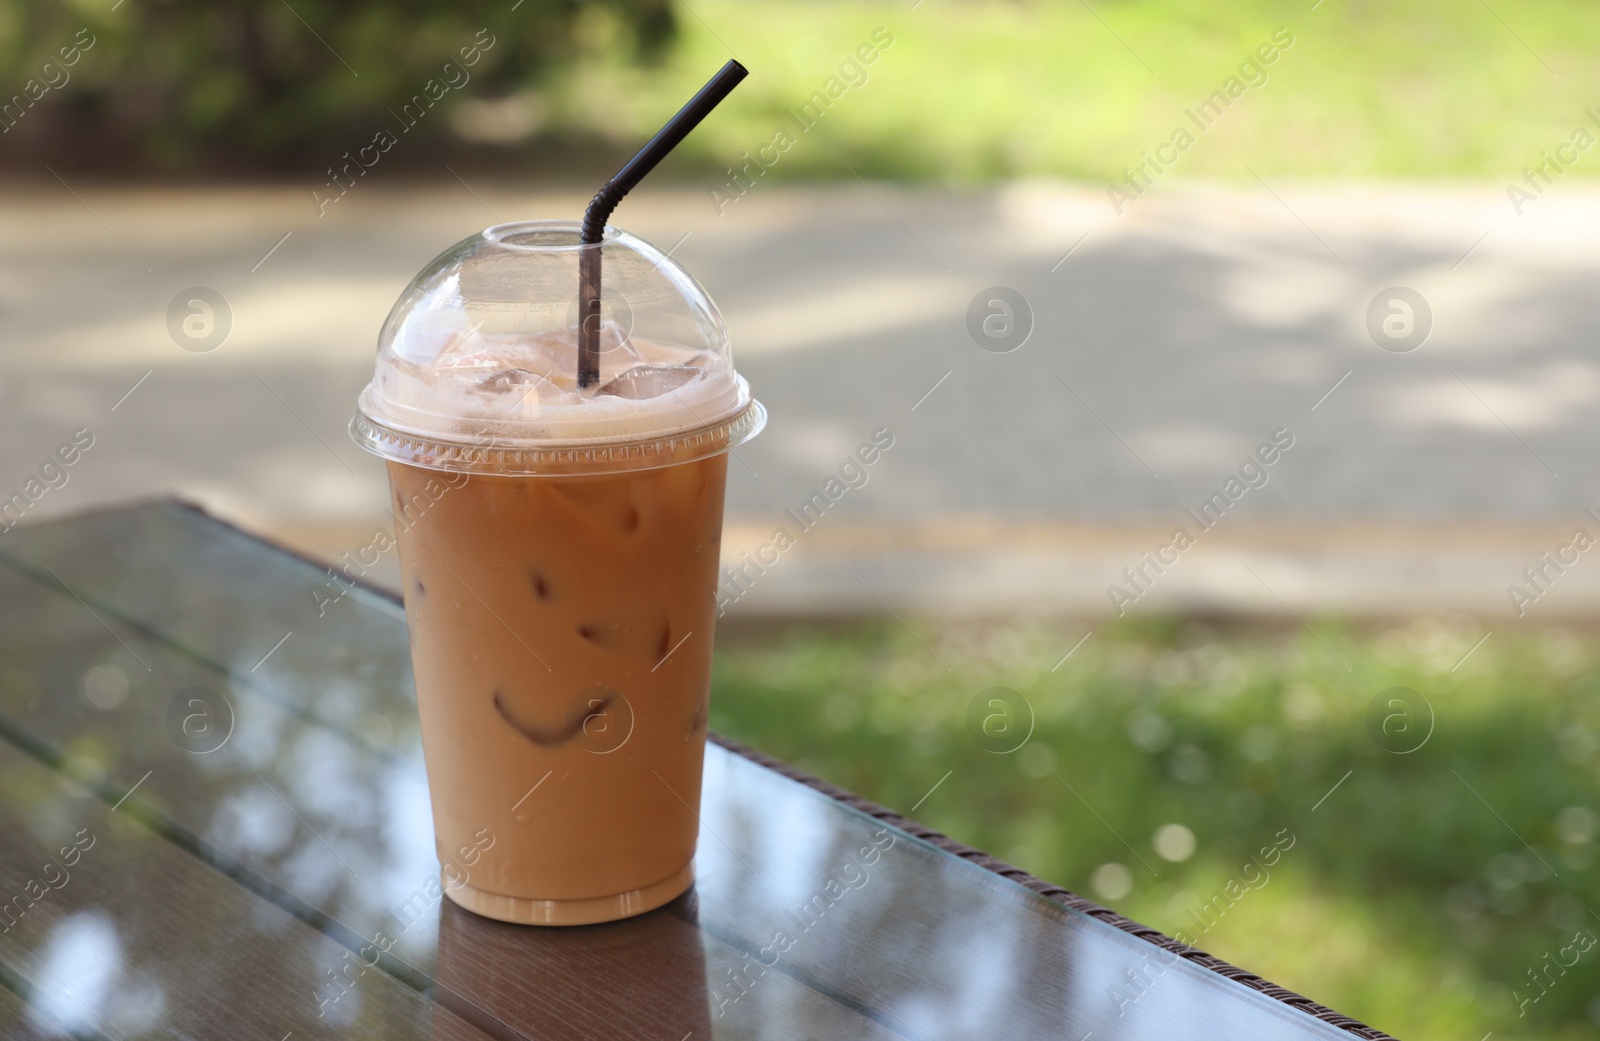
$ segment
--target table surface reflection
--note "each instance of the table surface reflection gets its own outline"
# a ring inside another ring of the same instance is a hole
[[[1349,1038],[1349,1033],[1026,888],[723,747],[708,748],[696,887],[669,907],[622,923],[575,929],[529,929],[477,918],[440,897],[402,611],[383,594],[336,584],[329,572],[176,503],[157,502],[9,532],[0,537],[0,924],[0,1034],[7,1038],[523,1038],[911,1038]],[[198,697],[218,707],[199,720],[183,709]]]

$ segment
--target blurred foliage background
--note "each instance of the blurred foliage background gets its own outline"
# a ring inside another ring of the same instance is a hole
[[[1191,620],[1106,624],[1048,624],[962,625],[881,623],[719,635],[712,727],[895,809],[991,853],[1169,933],[1187,931],[1195,945],[1411,1041],[1593,1038],[1600,1018],[1600,943],[1565,970],[1545,967],[1581,930],[1600,938],[1597,791],[1600,780],[1600,659],[1592,633],[1550,628],[1484,636],[1478,622],[1424,619],[1390,628],[1315,622],[1315,632],[1215,626]],[[1019,692],[1031,706],[1031,734],[1019,716],[1015,751],[987,752],[966,722],[973,700],[997,685]],[[1396,685],[1421,693],[1438,718],[1408,742],[1375,742],[1367,718],[1372,700]],[[1274,865],[1245,867],[1284,828],[1294,842]],[[1215,902],[1231,878],[1257,881],[1230,908]]]
[[[172,0],[111,5],[3,0],[0,14],[0,104],[10,104],[7,152],[120,172],[289,171],[310,163],[325,164],[370,141],[380,128],[440,142],[471,140],[471,123],[458,113],[461,100],[506,98],[551,79],[584,55],[601,50],[614,61],[647,62],[660,57],[677,24],[666,0],[523,0],[509,19],[507,3],[461,2],[443,5],[417,0],[353,4],[314,0],[235,0],[224,3]]]
[[[424,91],[482,30],[496,41],[410,136],[430,140],[428,149],[398,149],[385,163],[438,174],[441,158],[510,169],[565,170],[584,178],[632,148],[731,54],[754,75],[684,147],[674,163],[719,170],[772,140],[774,130],[832,75],[849,82],[824,119],[770,171],[773,179],[862,175],[958,183],[1022,176],[1115,177],[1159,143],[1281,28],[1293,39],[1178,164],[1179,176],[1247,177],[1241,166],[1305,177],[1478,176],[1510,180],[1583,126],[1600,133],[1585,111],[1600,104],[1600,6],[1585,0],[1542,0],[1498,7],[1431,0],[1331,0],[1317,5],[1248,0],[1220,7],[1195,0],[1126,0],[1091,5],[1024,0],[929,0],[920,4],[821,0],[697,0],[692,9],[663,0],[525,0],[520,4],[332,3],[327,0],[100,3],[0,0],[0,99],[19,97],[82,28],[97,42],[3,139],[0,162],[37,169],[40,160],[163,176],[225,171],[315,174],[384,127],[400,134],[399,106]],[[893,41],[857,73],[846,66],[879,29]],[[1600,170],[1597,151],[1584,153],[1571,172]]]

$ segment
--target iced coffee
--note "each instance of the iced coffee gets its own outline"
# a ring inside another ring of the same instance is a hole
[[[707,713],[727,451],[759,430],[765,416],[733,368],[720,316],[695,281],[660,250],[613,228],[599,246],[580,246],[573,224],[529,223],[494,227],[444,254],[405,292],[382,332],[377,370],[351,427],[358,441],[388,460],[425,757],[441,861],[471,847],[474,862],[457,870],[448,895],[468,910],[509,921],[565,925],[608,920],[658,907],[682,893],[692,880]],[[606,280],[598,386],[578,387],[573,299],[582,249],[604,249]]]

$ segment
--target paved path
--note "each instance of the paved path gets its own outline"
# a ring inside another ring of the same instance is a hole
[[[717,297],[734,336],[738,361],[772,412],[772,425],[731,468],[729,558],[754,550],[877,429],[892,431],[895,446],[736,605],[735,610],[878,609],[878,599],[912,609],[1105,611],[1108,585],[1184,527],[1196,538],[1159,576],[1148,566],[1133,612],[1168,608],[1466,610],[1510,616],[1505,586],[1567,536],[1600,501],[1594,458],[1600,424],[1600,317],[1592,298],[1600,263],[1600,189],[1565,183],[1516,217],[1499,186],[1161,188],[1115,215],[1094,187],[1031,184],[963,194],[853,183],[809,190],[759,185],[719,217],[703,187],[649,191],[624,203],[619,222],[675,252]],[[410,190],[361,185],[319,219],[306,191],[287,189],[126,190],[53,183],[5,191],[0,220],[0,493],[21,489],[73,431],[87,426],[96,441],[29,518],[173,489],[227,514],[330,553],[359,544],[383,518],[382,469],[350,444],[343,431],[385,313],[409,277],[439,250],[494,219],[577,215],[586,192],[534,194],[489,183]],[[205,355],[179,349],[164,322],[173,295],[196,284],[221,292],[234,312],[227,343]],[[1433,312],[1427,341],[1409,353],[1380,349],[1368,331],[1369,303],[1394,285],[1416,290]],[[969,331],[968,304],[995,285],[1022,295],[1034,315],[1027,342],[1007,354],[982,349]],[[1294,440],[1208,532],[1188,516],[1281,429]],[[1600,609],[1600,563],[1581,555],[1529,615]]]

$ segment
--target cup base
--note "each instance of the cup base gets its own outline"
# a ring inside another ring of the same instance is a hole
[[[681,870],[663,880],[623,894],[582,899],[552,900],[521,898],[487,891],[459,882],[445,885],[445,893],[456,904],[480,916],[516,924],[562,926],[595,924],[629,918],[655,909],[668,903],[686,891],[694,881],[693,861]]]

